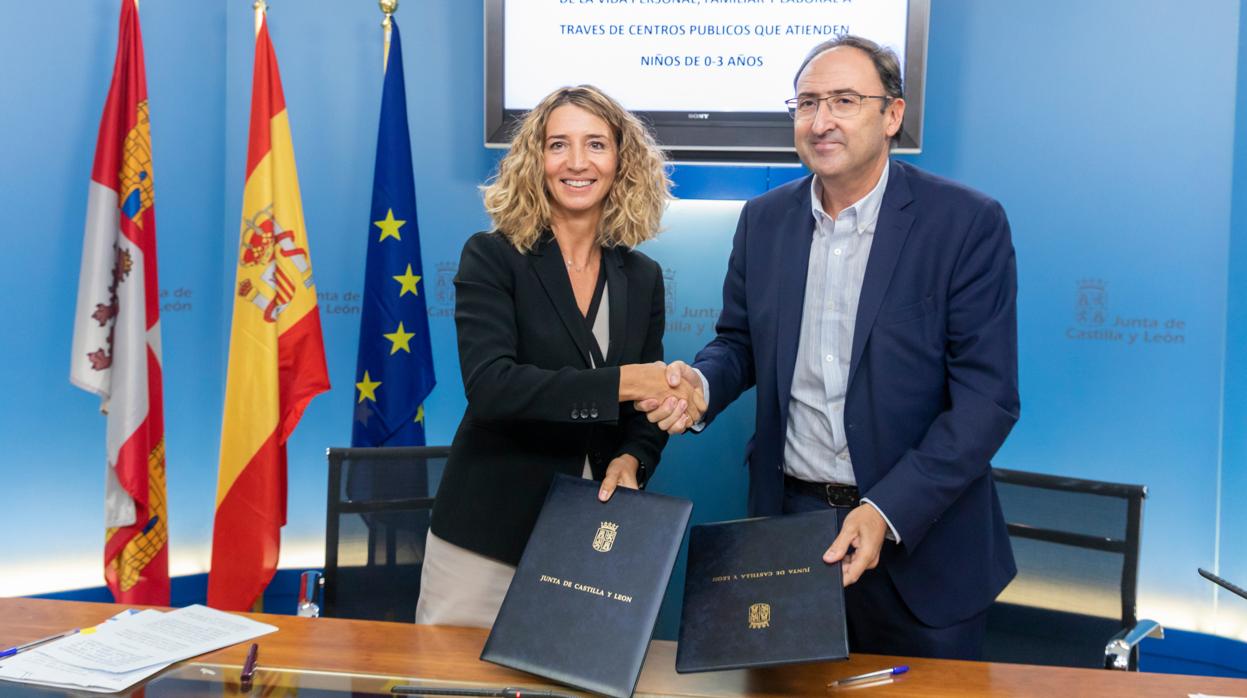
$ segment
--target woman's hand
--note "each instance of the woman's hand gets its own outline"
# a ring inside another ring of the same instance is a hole
[[[668,384],[674,389],[682,385],[694,388],[692,402],[686,404],[673,395],[661,400],[656,398],[649,398],[635,402],[634,407],[639,411],[646,413],[648,420],[670,435],[680,434],[697,423],[708,406],[703,392],[701,378],[695,370],[684,362],[677,359],[665,368]]]
[[[599,500],[603,502],[608,501],[617,487],[621,486],[631,489],[639,489],[637,474],[640,464],[636,457],[629,454],[622,454],[611,461],[608,465],[599,493]]]
[[[620,366],[620,402],[633,401],[639,405],[642,401],[654,407],[666,403],[674,415],[685,417],[685,427],[697,423],[707,407],[700,380],[692,370],[688,370],[693,379],[684,380],[679,371],[669,371],[665,363],[660,361],[647,364],[632,364]],[[665,431],[671,425],[662,425]],[[650,422],[660,421],[651,417]]]

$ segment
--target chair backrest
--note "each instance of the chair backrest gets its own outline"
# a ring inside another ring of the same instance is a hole
[[[1018,574],[989,611],[984,656],[986,660],[1067,666],[1104,667],[1105,645],[1120,629],[1133,627],[1137,621],[1137,583],[1143,504],[1147,487],[1001,469],[995,469],[993,473],[1018,566]],[[1137,651],[1131,665],[1137,667]]]
[[[329,465],[323,615],[335,617],[413,622],[430,514],[449,448],[449,447],[332,448],[327,451]]]

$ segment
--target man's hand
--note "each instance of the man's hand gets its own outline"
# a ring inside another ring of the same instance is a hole
[[[865,571],[875,568],[879,562],[880,552],[888,528],[885,519],[872,505],[863,503],[859,505],[847,515],[839,534],[824,554],[823,561],[829,565],[843,560],[842,571],[843,586],[847,587],[858,581]]]
[[[621,486],[631,489],[638,489],[637,473],[639,468],[639,462],[636,457],[629,454],[623,454],[611,461],[608,466],[599,493],[599,499],[603,502],[608,501],[617,487]]]
[[[705,408],[705,401],[701,394],[701,384],[699,379],[692,382],[679,380],[679,369],[673,369],[660,361],[646,364],[629,364],[620,367],[620,379],[619,398],[621,402],[631,401],[635,404],[653,398],[659,403],[669,400],[678,407],[680,413],[688,412],[689,424],[697,422]],[[650,422],[659,421],[651,417]]]
[[[707,407],[700,377],[691,367],[682,361],[678,360],[665,367],[667,384],[674,390],[691,388],[691,397],[682,400],[675,395],[663,399],[652,397],[637,401],[634,406],[640,411],[646,412],[650,422],[658,425],[660,429],[674,435],[682,433],[698,421]]]

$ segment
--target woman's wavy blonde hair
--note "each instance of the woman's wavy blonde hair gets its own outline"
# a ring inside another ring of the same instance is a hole
[[[529,252],[551,225],[550,197],[544,185],[544,146],[546,125],[552,112],[562,105],[575,105],[603,119],[612,129],[618,154],[615,180],[603,203],[603,213],[598,232],[598,243],[606,247],[623,246],[631,248],[657,235],[663,211],[671,197],[665,157],[646,127],[633,115],[597,88],[589,85],[561,88],[548,95],[521,121],[514,135],[510,150],[499,163],[497,173],[482,188],[485,208],[492,220],[494,229],[500,232],[521,252]]]

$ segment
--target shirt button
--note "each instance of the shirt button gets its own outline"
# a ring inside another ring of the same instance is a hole
[[[826,354],[825,360],[828,362],[834,362],[834,357],[832,354],[828,354],[827,356]]]
[[[838,248],[837,248],[833,250],[833,254],[839,257],[842,253],[842,249]]]

